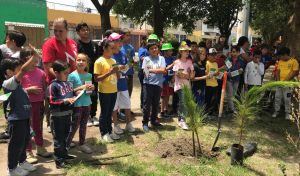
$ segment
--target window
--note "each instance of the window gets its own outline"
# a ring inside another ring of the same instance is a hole
[[[129,28],[134,28],[134,24],[132,23],[131,23]]]
[[[207,28],[210,29],[214,29],[214,25],[212,24],[207,24]]]
[[[69,28],[69,32],[67,34],[67,38],[71,39],[75,39],[75,33],[76,29],[74,28]],[[76,35],[77,35],[77,34],[76,33]]]

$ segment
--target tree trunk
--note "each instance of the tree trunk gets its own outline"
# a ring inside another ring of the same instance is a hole
[[[300,58],[300,49],[299,51],[300,45],[300,30],[299,32],[300,24],[300,1],[298,0],[290,0],[291,14],[289,21],[284,30],[284,35],[283,33],[281,47],[285,46],[286,47],[290,48],[291,51],[290,56],[298,60],[299,62]]]
[[[195,145],[194,135],[194,131],[192,131],[192,135],[193,143],[193,156],[195,157],[196,156]]]
[[[104,34],[107,30],[108,30],[112,28],[111,26],[110,19],[110,15],[109,11],[111,10],[104,8],[102,9],[104,10],[100,11],[101,24],[101,28]]]
[[[159,0],[153,0],[153,19],[154,35],[155,33],[158,37],[162,37],[163,35],[163,23],[162,18],[161,20],[162,14],[160,8]]]

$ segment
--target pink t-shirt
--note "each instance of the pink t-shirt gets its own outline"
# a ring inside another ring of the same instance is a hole
[[[189,67],[191,69],[189,70],[194,70],[194,68],[192,62],[189,60],[188,59],[185,63],[183,62],[179,59],[177,60],[177,64],[174,65],[173,70],[173,71],[177,72],[179,68],[180,69],[184,69],[183,73],[187,74],[188,73],[187,71]],[[179,76],[175,76],[174,91],[177,92],[175,91],[179,90],[183,88],[183,84],[182,80]],[[184,82],[189,86],[190,86],[189,83],[188,79],[183,79]]]
[[[21,82],[21,86],[25,88],[31,87],[32,86],[36,86],[40,88],[43,88],[43,80],[46,76],[46,73],[43,71],[37,68],[34,68],[36,69],[32,71],[28,71],[23,77]],[[44,92],[43,90],[38,94],[28,93],[29,97],[31,102],[37,102],[44,101]]]

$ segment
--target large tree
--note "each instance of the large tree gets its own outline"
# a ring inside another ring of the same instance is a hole
[[[203,22],[206,24],[211,24],[219,28],[221,34],[226,36],[227,41],[228,43],[228,39],[231,34],[231,31],[233,27],[237,24],[238,20],[238,14],[241,9],[242,9],[243,5],[242,0],[210,0],[205,2],[204,8],[206,20]]]
[[[289,0],[264,0],[263,4],[261,0],[251,0],[251,13],[250,23],[249,23],[252,29],[254,30],[263,37],[264,43],[268,44],[270,48],[276,41],[277,41],[279,37],[283,35],[284,29],[284,28],[287,24],[291,13],[289,9]]]
[[[111,29],[110,16],[110,11],[115,3],[117,1],[115,0],[103,0],[102,4],[100,4],[99,0],[91,0],[95,7],[98,11],[100,13],[101,23],[101,27],[104,32],[109,29]]]
[[[172,27],[176,28],[181,24],[184,31],[188,33],[192,33],[195,27],[195,23],[203,17],[202,5],[205,0],[118,0],[113,8],[113,12],[119,15],[119,18],[124,19],[128,18],[132,20],[137,24],[142,24],[145,22],[151,25],[154,29],[154,33],[159,36],[163,36],[163,30]]]

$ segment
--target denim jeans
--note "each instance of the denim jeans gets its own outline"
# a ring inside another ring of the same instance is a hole
[[[203,89],[193,89],[192,91],[195,98],[195,103],[202,106],[205,104],[205,88],[201,88]]]
[[[186,115],[186,109],[184,107],[183,100],[184,102],[184,97],[183,90],[181,89],[179,90],[177,90],[177,92],[179,99],[179,110],[178,117],[178,121],[185,121],[184,115]]]
[[[70,131],[70,129],[71,113],[70,115],[62,116],[52,116],[50,117],[50,121],[52,132],[53,139],[54,143],[54,159],[56,164],[60,164],[64,162],[64,160],[67,156],[66,142],[68,135]]]
[[[99,127],[101,135],[103,136],[108,133],[110,134],[112,131],[112,113],[116,102],[117,96],[117,92],[113,93],[103,93],[99,92],[99,96],[100,104],[101,111],[99,119]]]

